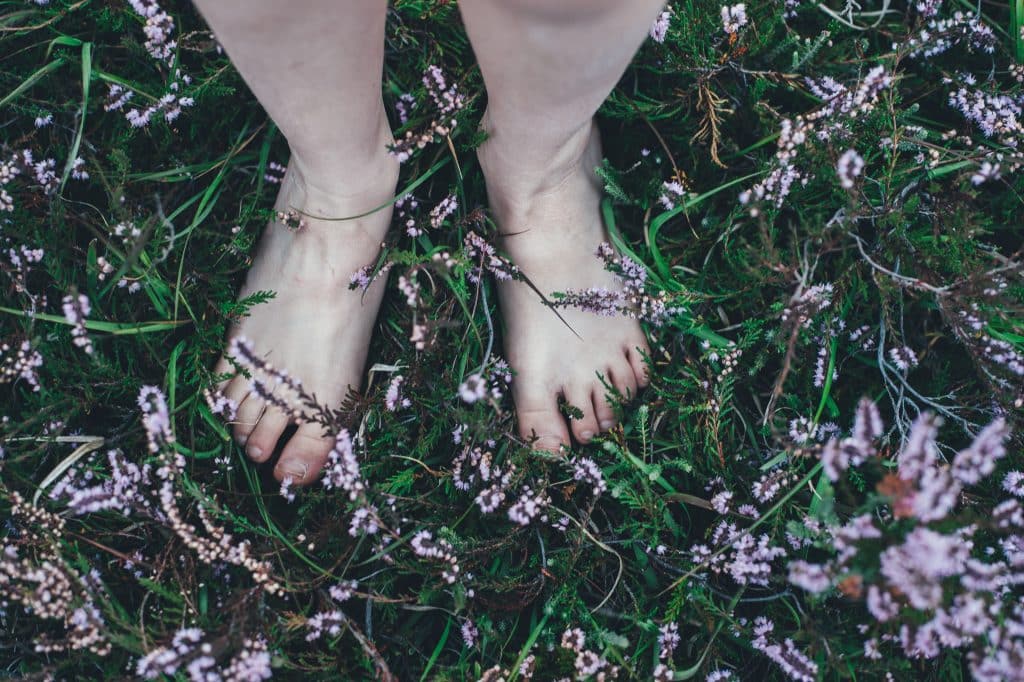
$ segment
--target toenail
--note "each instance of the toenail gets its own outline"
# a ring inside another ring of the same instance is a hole
[[[255,446],[247,447],[247,453],[250,458],[255,460],[259,460],[262,456],[263,452],[261,448]]]
[[[614,421],[610,420],[602,420],[600,423],[600,427],[604,430],[608,430],[614,426]]]
[[[309,469],[308,465],[302,462],[294,461],[281,464],[281,472],[286,476],[290,477],[295,481],[300,482],[304,480]]]
[[[542,450],[549,449],[556,451],[560,450],[562,446],[561,439],[554,436],[540,436],[534,445],[534,448]]]
[[[594,434],[592,431],[586,430],[587,431],[582,431],[580,435],[583,440],[589,440],[593,438]]]

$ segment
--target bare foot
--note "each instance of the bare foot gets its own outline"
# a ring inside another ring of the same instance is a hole
[[[389,207],[357,220],[334,222],[304,216],[305,226],[294,231],[277,221],[270,221],[263,234],[239,298],[260,290],[273,290],[277,296],[250,309],[250,314],[231,328],[230,337],[241,335],[251,341],[257,354],[297,379],[324,405],[336,409],[351,387],[359,390],[368,346],[384,289],[383,278],[373,283],[366,292],[348,290],[351,274],[376,259],[392,215]],[[293,155],[279,193],[275,209],[286,212],[293,208],[318,217],[342,217],[364,213],[393,197],[399,165],[386,154],[383,140],[377,170],[365,167],[365,175],[350,182],[334,174],[318,174],[315,183],[304,170],[302,162]],[[290,421],[288,416],[250,391],[249,380],[240,375],[220,386],[224,394],[239,405],[233,429],[235,437],[253,461],[263,462],[270,458]],[[307,484],[316,479],[334,442],[319,424],[302,424],[288,440],[273,472],[279,481],[289,476],[295,484]],[[232,365],[223,356],[214,370],[219,373],[232,373]]]
[[[615,426],[615,414],[598,374],[625,396],[634,396],[648,381],[641,352],[649,352],[644,334],[635,320],[623,317],[610,318],[572,309],[562,309],[562,315],[577,335],[567,328],[524,282],[499,282],[498,294],[507,332],[505,352],[517,375],[512,384],[520,434],[525,438],[537,437],[536,448],[555,451],[561,445],[570,445],[569,428],[558,407],[558,396],[583,412],[582,418],[571,420],[571,431],[577,442],[586,444],[596,434]],[[547,296],[554,292],[598,286],[621,290],[621,284],[594,254],[599,244],[608,240],[600,212],[601,186],[593,170],[601,161],[601,146],[596,126],[592,122],[551,155],[543,168],[531,167],[517,159],[517,149],[502,148],[500,135],[485,142],[477,153],[486,178],[490,203],[503,236],[501,246],[517,266]]]

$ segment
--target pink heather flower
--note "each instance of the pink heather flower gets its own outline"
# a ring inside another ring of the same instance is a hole
[[[567,649],[578,652],[584,648],[586,639],[583,631],[577,627],[567,629],[563,632],[560,643],[561,647]]]
[[[141,658],[136,665],[136,674],[145,679],[156,679],[162,675],[173,676],[186,661],[202,659],[204,656],[197,656],[203,649],[205,633],[198,628],[182,628],[176,632],[169,646],[158,647]],[[206,679],[201,676],[193,679]]]
[[[121,109],[131,100],[134,95],[134,91],[126,89],[122,86],[117,84],[109,84],[108,92],[104,109],[106,111],[116,111]]]
[[[789,434],[795,444],[808,444],[813,440],[818,428],[809,418],[802,416],[789,421]]]
[[[168,407],[163,393],[157,386],[143,386],[140,391],[137,400],[139,406],[143,414],[143,424],[146,432],[150,453],[158,454],[164,446],[174,442]]]
[[[71,174],[72,178],[78,180],[86,180],[90,178],[89,174],[85,169],[85,160],[78,156],[73,162]]]
[[[577,679],[586,679],[600,671],[607,666],[607,661],[596,653],[586,649],[578,652],[574,664],[577,674]]]
[[[652,682],[671,682],[674,678],[674,673],[668,665],[662,662],[659,662],[652,671]]]
[[[913,423],[908,437],[897,457],[898,469],[899,476],[905,480],[917,480],[925,470],[934,466],[938,458],[938,452],[935,440],[943,419],[930,413],[922,413]]]
[[[445,219],[457,210],[458,206],[457,200],[454,194],[450,194],[433,208],[430,213],[430,223],[432,228],[437,229],[441,227]]]
[[[43,357],[41,353],[31,347],[30,341],[26,339],[19,344],[15,351],[15,346],[7,342],[0,342],[0,384],[13,383],[19,380],[24,380],[34,392],[40,390],[39,376],[37,370],[43,363]]]
[[[295,491],[292,488],[294,481],[291,476],[285,476],[282,481],[280,487],[280,495],[289,503],[294,502],[296,495]]]
[[[463,622],[460,629],[460,633],[464,643],[467,648],[472,648],[476,646],[479,638],[479,632],[473,621],[467,618]]]
[[[685,188],[676,180],[664,181],[662,185],[663,191],[658,200],[661,205],[667,210],[673,210],[676,206],[676,200],[682,198],[685,194]]]
[[[487,394],[487,383],[480,374],[474,374],[470,376],[460,385],[458,390],[460,398],[467,403],[471,404],[484,398]]]
[[[269,653],[266,640],[261,637],[254,639],[248,638],[243,642],[242,649],[231,660],[223,672],[223,680],[236,680],[240,682],[255,682],[272,678],[271,657]]]
[[[339,489],[347,492],[350,500],[355,501],[366,489],[365,483],[361,477],[359,465],[355,456],[351,438],[347,429],[342,429],[336,437],[334,446],[330,452],[323,473],[323,484],[326,489]]]
[[[768,635],[774,631],[774,623],[763,616],[759,616],[754,620],[753,631],[754,637],[751,642],[752,646],[763,653],[781,667],[784,672],[792,679],[798,682],[817,682],[818,665],[797,649],[792,639],[785,639],[781,644],[768,638]]]
[[[1024,472],[1017,470],[1007,472],[1002,484],[1004,490],[1018,497],[1024,497]]]
[[[396,375],[389,384],[385,397],[385,405],[388,411],[394,412],[401,408],[409,407],[412,403],[411,400],[403,396],[401,389],[405,379],[402,375]]]
[[[111,509],[117,510],[127,516],[137,509],[153,514],[152,506],[146,494],[153,484],[151,476],[152,469],[149,464],[140,466],[128,460],[119,450],[108,450],[107,456],[110,467],[110,478],[97,485],[75,489],[71,484],[62,490],[62,485],[67,481],[67,477],[57,484],[51,493],[51,498],[55,499],[69,492],[68,508],[74,513],[80,515]]]
[[[442,70],[437,65],[430,65],[425,71],[422,81],[436,108],[436,114],[424,132],[417,134],[410,130],[400,139],[396,139],[388,150],[400,163],[409,159],[416,149],[422,149],[436,137],[449,135],[457,124],[457,114],[465,106],[465,97],[458,89],[457,83],[449,84]],[[401,118],[407,119],[408,113],[414,103],[412,97],[403,95],[396,107]]]
[[[814,564],[801,560],[789,561],[788,567],[789,571],[788,578],[789,582],[813,594],[823,592],[831,587],[832,578],[825,566]]]
[[[277,162],[270,162],[267,167],[267,170],[264,176],[265,181],[271,184],[280,184],[282,181],[287,170],[287,167]]]
[[[522,526],[529,525],[534,519],[539,517],[542,521],[546,520],[545,512],[551,500],[543,490],[535,493],[529,486],[525,486],[518,500],[508,509],[507,515],[510,520]]]
[[[994,471],[996,462],[1007,454],[1004,442],[1008,437],[1010,430],[1005,420],[1000,416],[981,431],[969,446],[956,454],[952,466],[952,473],[954,477],[964,484],[971,485],[975,484],[987,477]]]
[[[672,12],[670,8],[666,8],[655,20],[650,27],[649,32],[651,39],[658,43],[663,43],[665,39],[671,20]]]
[[[988,161],[984,161],[976,172],[971,176],[971,182],[976,186],[988,181],[992,181],[1000,179],[1000,166],[998,163],[994,164]]]
[[[411,111],[416,108],[416,101],[411,93],[404,93],[400,95],[395,104],[395,108],[398,115],[400,124],[405,125],[409,120],[409,116]]]
[[[237,415],[238,404],[235,400],[229,398],[219,391],[212,391],[205,389],[203,393],[208,406],[213,414],[222,416],[225,421],[233,421]]]
[[[852,433],[852,437],[860,443],[871,443],[880,437],[884,432],[884,426],[878,409],[874,402],[867,398],[862,398],[858,404]]]
[[[850,189],[854,187],[855,183],[855,178],[861,174],[864,166],[864,159],[853,149],[847,149],[840,157],[837,166],[837,173],[840,179],[841,186],[846,189]]]
[[[720,514],[726,514],[730,511],[731,505],[731,501],[733,497],[733,493],[729,491],[721,491],[712,497],[711,501],[711,505],[714,510]]]
[[[962,573],[973,543],[959,534],[944,535],[924,527],[917,527],[908,534],[903,544],[891,547],[884,551],[880,558],[880,571],[890,585],[901,591],[912,607],[922,610],[939,608],[943,595],[942,582],[945,578]]]
[[[306,627],[308,631],[306,637],[306,641],[314,641],[325,635],[332,637],[336,637],[341,634],[342,628],[346,619],[342,611],[338,610],[331,610],[317,613],[306,621]]]
[[[720,13],[724,31],[729,34],[735,34],[744,26],[748,23],[746,11],[745,3],[740,3],[730,6],[723,6]]]
[[[659,645],[659,659],[664,660],[671,659],[674,651],[681,641],[677,623],[673,622],[662,624],[659,629],[658,641]]]
[[[780,492],[788,477],[788,473],[781,471],[769,471],[763,475],[752,485],[752,493],[754,497],[759,503],[764,504],[771,502]]]
[[[153,0],[128,0],[136,13],[145,18],[144,32],[147,38],[145,46],[150,55],[156,59],[170,63],[173,59],[173,51],[178,45],[172,38],[175,28],[174,20],[159,7],[158,3]]]
[[[340,603],[347,601],[354,595],[355,591],[358,587],[358,581],[354,580],[342,580],[342,581],[330,587],[328,591],[332,599]]]
[[[457,579],[460,569],[457,558],[454,553],[454,547],[445,539],[434,539],[431,533],[426,530],[419,530],[410,541],[410,546],[416,556],[436,560],[446,565],[441,574],[447,584],[453,584]]]
[[[894,347],[889,350],[889,356],[895,366],[905,372],[917,366],[918,362],[917,356],[912,349],[904,345],[905,346]]]
[[[410,280],[403,275],[398,279],[398,288],[405,296],[408,307],[416,308],[419,304],[420,300],[419,293],[421,286],[413,274]]]
[[[591,486],[592,494],[596,496],[607,490],[607,486],[600,468],[592,459],[584,457],[578,457],[570,461],[574,471],[573,476],[574,480],[583,482]]]
[[[475,283],[480,279],[482,269],[489,271],[496,279],[504,281],[513,279],[519,275],[518,267],[505,258],[498,254],[496,249],[481,236],[474,232],[468,232],[464,240],[463,249],[466,257],[475,262],[476,266],[469,276],[470,280]]]

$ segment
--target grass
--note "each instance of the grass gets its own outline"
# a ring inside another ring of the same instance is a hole
[[[1,645],[10,675],[92,679],[132,677],[137,661],[186,626],[199,627],[222,666],[252,637],[265,637],[276,677],[474,680],[496,665],[514,679],[520,664],[536,654],[536,680],[573,676],[575,654],[559,646],[566,628],[581,627],[591,648],[628,678],[650,678],[659,661],[658,627],[677,622],[682,642],[666,663],[681,680],[730,669],[741,679],[786,677],[753,643],[752,620],[765,615],[816,664],[819,679],[956,679],[970,675],[963,648],[947,647],[933,660],[910,660],[892,643],[879,661],[866,658],[857,624],[873,622],[861,599],[836,591],[815,598],[787,582],[785,563],[822,551],[786,538],[809,536],[805,521],[847,519],[868,501],[886,501],[867,473],[834,484],[821,470],[819,437],[802,441],[793,431],[846,432],[862,396],[878,402],[887,425],[887,465],[921,409],[944,413],[943,442],[958,448],[997,414],[1020,421],[1020,379],[983,351],[978,330],[964,332],[960,311],[975,311],[989,335],[1024,353],[1020,251],[1020,154],[997,135],[989,138],[947,101],[960,71],[976,75],[980,87],[1021,97],[1021,4],[983,3],[981,20],[995,28],[994,52],[971,50],[966,39],[930,59],[907,55],[925,19],[904,3],[878,15],[803,2],[786,18],[781,3],[751,3],[749,25],[733,38],[722,31],[718,4],[677,0],[666,40],[646,43],[598,115],[606,147],[604,215],[618,249],[646,266],[651,293],[664,292],[681,311],[649,331],[653,385],[622,411],[622,425],[577,453],[599,463],[608,490],[595,498],[564,460],[533,452],[517,438],[512,401],[463,403],[457,387],[502,347],[493,283],[473,284],[462,244],[470,229],[489,236],[483,180],[474,157],[484,89],[453,2],[395,1],[389,17],[384,92],[391,116],[403,92],[421,103],[406,126],[417,131],[431,118],[421,75],[430,64],[440,65],[469,97],[455,130],[405,161],[400,185],[428,209],[453,192],[461,208],[440,228],[412,238],[395,229],[385,256],[396,264],[373,340],[368,385],[355,403],[358,462],[379,507],[392,497],[400,531],[393,540],[348,534],[353,508],[343,494],[314,487],[287,504],[266,470],[249,463],[203,397],[229,322],[266,297],[234,300],[253,246],[268,218],[277,187],[265,180],[270,162],[287,163],[287,147],[188,3],[167,3],[179,44],[171,67],[146,53],[141,19],[126,2],[0,2],[0,150],[5,161],[24,149],[55,161],[53,188],[47,193],[28,169],[5,185],[14,207],[0,214],[2,251],[43,248],[44,258],[22,270],[11,256],[0,256],[0,341],[40,352],[39,390],[9,375],[13,350],[0,354],[1,508],[6,540],[29,563],[51,562],[80,584],[67,608],[96,603],[110,651],[36,651],[38,637],[63,638],[67,622],[26,611],[10,592],[0,592]],[[166,396],[182,470],[176,482],[180,505],[195,523],[201,508],[269,565],[284,594],[267,594],[244,569],[222,562],[206,564],[161,520],[111,510],[75,516],[61,492],[109,478],[108,449],[151,464],[137,398],[144,385],[158,386]],[[782,119],[809,114],[826,104],[803,79],[829,76],[852,89],[878,64],[894,77],[870,111],[826,116],[847,132],[801,147],[797,165],[807,175],[782,202],[741,203],[740,193],[771,176]],[[547,521],[519,527],[501,510],[487,515],[452,483],[453,460],[468,445],[481,445],[518,472],[512,490],[528,485],[551,495]],[[729,557],[744,536],[764,537],[789,555],[771,561],[767,584],[741,584],[693,553],[725,518],[744,532],[712,553]],[[104,110],[111,84],[135,91],[131,106],[148,106],[166,92],[176,67],[193,77],[181,93],[196,100],[175,119],[132,129],[121,111]],[[418,313],[434,332],[433,342],[418,352],[409,341],[413,314],[394,285],[399,273],[419,268],[434,275]],[[419,529],[450,542],[464,578],[446,584],[439,564],[410,551]],[[76,346],[60,300],[72,292],[86,294],[93,308],[83,324],[96,352]],[[15,492],[66,520],[60,534],[15,514]],[[307,642],[308,618],[337,608],[344,615],[338,634]],[[835,167],[848,148],[863,156],[864,168],[851,188],[842,188]],[[396,372],[413,406],[393,413],[384,408],[384,392]],[[965,497],[980,516],[993,507],[1000,490],[991,483]],[[783,481],[778,496],[759,503],[751,488],[767,471]],[[1002,178],[975,185],[970,178],[999,152]],[[338,605],[327,590],[341,580],[359,580],[355,596]],[[686,189],[670,209],[658,199],[673,179]],[[431,256],[448,250],[460,261],[451,271],[433,268]],[[889,352],[906,346],[914,366],[900,371]],[[125,241],[114,232],[119,222],[134,222],[141,234]],[[816,283],[833,286],[825,298],[799,298]],[[723,490],[734,494],[725,517],[712,501]],[[468,647],[459,632],[470,619],[479,639]],[[1020,467],[1018,439],[1004,467]],[[941,17],[974,6],[949,2]],[[758,508],[756,520],[739,511],[744,502]],[[78,156],[90,178],[73,178]],[[53,123],[37,129],[33,120],[50,113]]]

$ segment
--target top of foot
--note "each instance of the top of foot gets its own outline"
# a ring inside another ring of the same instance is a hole
[[[504,282],[499,285],[500,305],[506,325],[506,356],[518,375],[512,384],[520,434],[525,440],[537,436],[535,447],[552,450],[571,445],[570,433],[577,443],[588,443],[595,435],[614,426],[618,418],[604,382],[626,397],[632,397],[648,382],[642,356],[649,349],[638,322],[626,317],[609,318],[574,309],[561,309],[565,324],[524,282]],[[500,245],[542,294],[594,287],[621,289],[621,283],[595,255],[598,245],[609,240],[600,213],[601,188],[593,170],[601,160],[600,142],[596,126],[590,126],[551,157],[553,161],[549,168],[530,167],[517,163],[514,152],[488,141],[478,152],[486,176],[489,199],[502,236]],[[559,397],[583,413],[568,424],[559,411]]]

